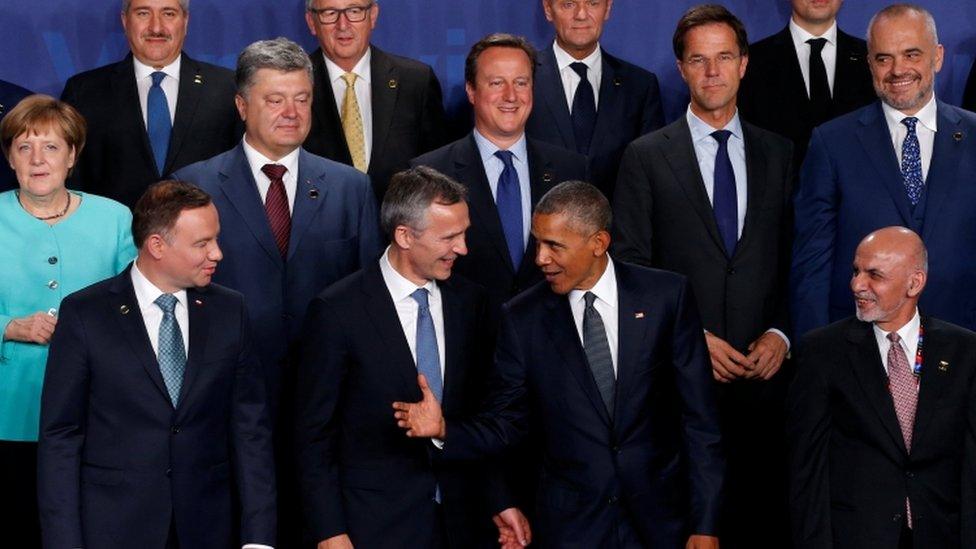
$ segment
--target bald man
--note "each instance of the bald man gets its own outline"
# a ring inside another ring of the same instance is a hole
[[[903,227],[887,227],[868,234],[856,249],[850,286],[856,305],[856,315],[808,333],[800,345],[796,378],[790,390],[788,420],[791,449],[791,512],[795,548],[843,548],[914,549],[976,547],[976,463],[973,452],[976,447],[976,395],[972,392],[976,365],[976,333],[920,314],[917,305],[928,278],[928,252],[917,234]]]

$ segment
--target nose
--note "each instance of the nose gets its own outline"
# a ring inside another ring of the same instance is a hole
[[[158,34],[162,32],[163,28],[162,23],[162,19],[161,14],[155,13],[150,14],[149,27],[150,32],[154,34]]]
[[[585,20],[587,12],[586,9],[586,2],[579,2],[576,7],[574,11],[573,16],[575,20]]]
[[[716,56],[716,58],[706,58],[705,65],[705,71],[706,75],[710,76],[714,76],[719,74],[719,60]]]
[[[503,100],[511,102],[515,101],[517,97],[515,92],[515,88],[514,84],[509,82],[510,83],[505,83],[502,92],[502,96]]]
[[[336,28],[341,30],[345,30],[347,28],[351,26],[351,24],[349,20],[346,12],[341,12],[336,22]]]
[[[549,254],[546,250],[541,244],[537,243],[536,248],[536,253],[535,262],[537,266],[542,267],[547,265],[551,263],[551,258]]]
[[[457,254],[462,256],[467,255],[468,252],[466,244],[466,240],[465,235],[462,234],[459,239],[453,250]]]
[[[44,163],[44,156],[43,152],[42,147],[36,147],[31,149],[30,156],[29,160],[32,165],[38,165]]]
[[[866,289],[865,282],[866,278],[863,273],[853,273],[850,284],[851,290],[856,293],[862,291]]]
[[[211,261],[218,262],[222,260],[223,256],[222,251],[218,243],[214,241],[208,253],[208,257]]]
[[[297,117],[297,111],[298,111],[295,100],[291,99],[286,99],[283,104],[283,109],[281,115],[286,118],[293,118]]]

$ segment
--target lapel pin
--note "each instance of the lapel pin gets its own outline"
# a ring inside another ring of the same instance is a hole
[[[390,79],[388,82],[388,87],[391,89],[396,89],[398,86],[398,81],[395,79]]]
[[[4,114],[5,110],[5,106],[1,103],[0,104],[0,115]]]
[[[946,372],[948,369],[949,364],[945,361],[940,361],[938,367],[939,371]]]
[[[551,183],[553,179],[552,174],[549,172],[545,172],[543,175],[543,181],[547,183]]]
[[[317,199],[319,196],[319,192],[317,188],[313,188],[308,191],[308,196],[312,199]]]
[[[194,77],[194,83],[197,84],[202,84],[203,80],[202,81],[202,77],[200,74],[196,74]]]
[[[195,305],[200,306],[204,305],[203,304],[202,300],[198,299],[195,299],[194,301]]]
[[[622,81],[618,78],[614,78],[613,83],[614,86],[618,87],[622,85]]]
[[[634,318],[637,319],[642,319],[645,317],[645,313],[643,311],[639,311],[634,313]]]
[[[130,311],[129,307],[126,305],[121,305],[119,309],[120,313],[124,315],[127,315]]]
[[[962,132],[958,131],[953,134],[953,139],[957,142],[958,142],[962,141],[964,136]]]

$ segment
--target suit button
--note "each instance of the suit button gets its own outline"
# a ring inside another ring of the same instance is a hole
[[[618,499],[619,498],[615,495],[608,497],[608,504],[613,505],[617,503]]]
[[[906,477],[911,479],[915,477],[914,473],[911,471],[906,471],[905,474]]]
[[[899,513],[895,513],[897,514],[893,515],[892,520],[894,522],[901,522],[902,520],[902,515]]]
[[[615,445],[615,446],[612,447],[612,451],[617,454],[619,454],[621,451],[620,447]]]
[[[52,256],[47,259],[49,264],[54,265],[58,262],[58,258],[56,256]]]
[[[169,478],[172,476],[172,469],[168,468],[167,470],[166,468],[165,475],[168,479]]]
[[[175,435],[180,433],[180,427],[177,425],[171,427],[171,433]]]
[[[47,284],[48,287],[53,290],[57,289],[59,285],[57,281],[55,280],[50,280]]]
[[[734,275],[736,271],[735,270],[734,268],[730,267],[727,270],[727,274],[732,275]]]

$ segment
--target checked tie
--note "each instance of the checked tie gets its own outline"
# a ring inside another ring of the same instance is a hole
[[[916,130],[918,119],[914,117],[906,117],[900,122],[907,127],[907,134],[902,147],[902,156],[901,169],[908,197],[913,207],[919,203],[924,184],[921,165],[920,148]]]
[[[174,313],[175,307],[178,301],[174,295],[163,293],[154,302],[163,312],[163,318],[159,328],[158,341],[158,362],[159,368],[174,408],[178,406],[180,390],[182,385],[186,361],[186,355],[184,343],[180,327]]]
[[[354,167],[362,172],[367,172],[367,164],[365,154],[365,141],[363,125],[359,106],[355,91],[355,82],[358,76],[354,73],[345,73],[341,77],[346,84],[346,88],[342,107],[341,120],[342,126]]]
[[[900,336],[895,332],[891,332],[886,336],[891,342],[887,356],[888,365],[889,387],[894,404],[896,414],[906,448],[911,453],[913,431],[916,413],[918,394],[917,378],[912,373],[904,350],[900,344]],[[910,501],[906,498],[906,514],[908,527],[912,528],[912,518]]]
[[[264,174],[269,177],[271,183],[265,199],[265,208],[271,230],[282,258],[286,258],[289,244],[291,221],[287,197],[283,181],[283,177],[287,170],[284,166],[277,164],[265,164],[261,169]]]

